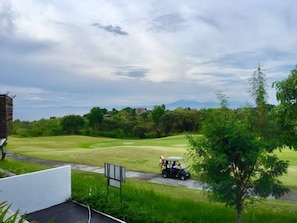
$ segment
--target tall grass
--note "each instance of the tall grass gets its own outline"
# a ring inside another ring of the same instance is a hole
[[[3,161],[0,161],[0,168],[16,174],[18,175],[27,173],[32,172],[33,172],[50,168],[50,166],[38,164],[36,163],[27,163],[20,160],[13,159],[9,158],[7,158]]]
[[[172,186],[156,185],[142,182],[147,186],[142,185],[136,180],[130,180],[122,185],[123,195],[123,204],[120,203],[120,194],[119,189],[110,187],[109,203],[107,196],[107,190],[106,179],[101,175],[90,173],[87,174],[75,171],[72,176],[73,194],[73,199],[86,203],[97,209],[118,217],[128,222],[170,222],[175,223],[188,222],[186,223],[195,222],[215,223],[219,222],[226,223],[235,222],[235,211],[221,204],[215,203],[209,203],[202,194],[203,192],[184,188],[180,188]],[[243,214],[243,222],[247,223],[258,222],[264,223],[277,222],[297,222],[296,204],[292,204],[285,202],[280,205],[275,201],[265,201],[262,203],[258,203],[255,208],[248,208]],[[196,200],[194,196],[200,194]],[[179,196],[171,196],[176,193]]]

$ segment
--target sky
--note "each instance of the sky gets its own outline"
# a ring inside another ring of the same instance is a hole
[[[89,112],[92,107],[99,107],[107,109],[129,107],[133,108],[166,104],[179,100],[216,101],[216,92],[221,91],[231,101],[251,102],[249,79],[260,63],[266,79],[269,103],[276,104],[275,91],[270,85],[274,82],[286,79],[297,63],[297,0],[228,0],[223,1],[211,0],[148,0],[144,1],[134,0],[117,1],[109,0],[0,0],[0,93],[14,96],[14,120],[19,119],[25,121],[38,120],[42,118],[57,117],[73,114],[83,115]]]

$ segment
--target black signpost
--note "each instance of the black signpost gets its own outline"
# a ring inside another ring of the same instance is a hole
[[[120,189],[120,200],[122,204],[122,190],[121,183],[126,181],[126,172],[125,167],[116,165],[115,164],[105,163],[104,168],[104,174],[106,178],[107,176],[107,183],[108,199],[109,201],[109,187],[112,186]]]

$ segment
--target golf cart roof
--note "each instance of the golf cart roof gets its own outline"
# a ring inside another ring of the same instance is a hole
[[[169,157],[165,158],[165,160],[170,161],[181,161],[185,159],[182,157],[174,156]]]

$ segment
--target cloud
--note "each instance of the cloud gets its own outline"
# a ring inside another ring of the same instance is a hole
[[[3,54],[4,51],[7,55],[17,55],[18,57],[21,55],[23,56],[29,54],[34,54],[51,50],[55,46],[55,42],[45,41],[38,41],[31,39],[25,38],[21,39],[17,37],[13,36],[1,35],[0,33],[0,48]]]
[[[114,73],[115,75],[128,77],[135,78],[141,78],[146,76],[146,75],[149,71],[149,69],[138,67],[129,66],[125,67],[120,67],[116,68],[119,70]]]
[[[12,9],[10,2],[4,0],[0,6],[0,34],[13,34],[14,32],[15,26],[16,14]]]
[[[122,28],[118,26],[114,26],[110,25],[104,26],[99,23],[93,23],[92,26],[97,27],[106,31],[112,33],[116,36],[117,35],[129,35],[128,32],[122,31]]]
[[[16,118],[23,118],[25,113],[34,117],[46,117],[77,112],[79,106],[87,112],[89,107],[96,106],[105,107],[151,105],[171,103],[176,100],[191,99],[203,101],[216,100],[215,91],[221,90],[232,100],[238,99],[244,101],[249,98],[247,81],[259,63],[263,65],[268,85],[272,82],[286,78],[295,67],[297,55],[297,32],[296,19],[297,1],[279,1],[257,0],[226,2],[194,0],[182,1],[162,1],[148,0],[144,2],[133,0],[127,2],[103,0],[99,2],[95,0],[90,0],[87,5],[81,1],[46,1],[26,0],[26,5],[21,1],[5,0],[0,2],[0,87],[2,92],[11,92],[16,95],[15,104]],[[269,90],[270,98],[275,97],[275,92]]]
[[[217,21],[218,20],[212,17],[201,15],[196,15],[195,18],[196,19],[199,21],[200,21],[212,27],[217,29],[220,28],[219,22]]]
[[[167,32],[172,33],[177,32],[183,30],[187,27],[185,19],[183,19],[181,15],[177,13],[173,13],[171,14],[167,14],[159,16],[151,21],[148,26],[148,27],[147,31],[156,32]]]

